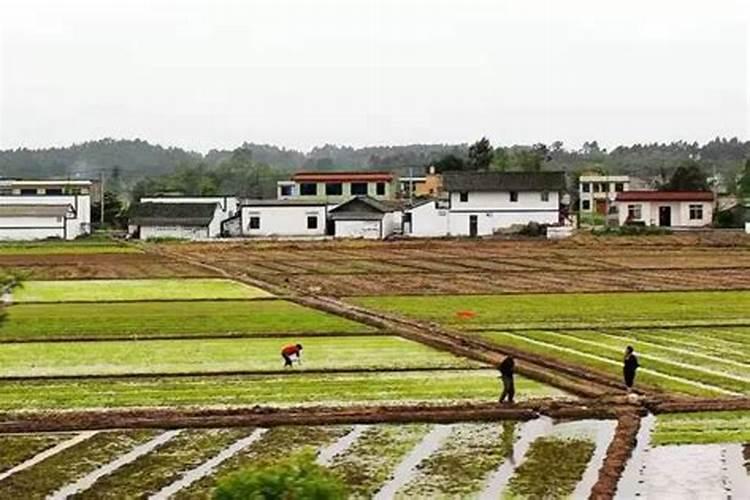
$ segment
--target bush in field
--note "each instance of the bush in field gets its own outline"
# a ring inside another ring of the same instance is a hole
[[[316,463],[313,452],[305,452],[277,462],[260,464],[228,476],[220,480],[214,494],[214,500],[344,500],[348,495],[346,487],[339,477],[326,468]]]

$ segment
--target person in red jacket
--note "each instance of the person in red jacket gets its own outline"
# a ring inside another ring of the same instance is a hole
[[[298,363],[301,359],[301,352],[303,348],[301,344],[291,344],[284,347],[281,352],[281,355],[285,362],[284,367],[293,367],[293,357],[297,357]]]

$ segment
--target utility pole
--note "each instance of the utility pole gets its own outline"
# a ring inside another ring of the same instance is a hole
[[[104,226],[104,202],[105,182],[104,173],[101,169],[99,173],[100,175],[100,226]]]

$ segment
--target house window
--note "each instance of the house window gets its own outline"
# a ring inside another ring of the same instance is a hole
[[[460,202],[468,202],[468,192],[460,192],[459,197],[460,195]]]
[[[343,194],[343,189],[341,183],[328,183],[325,185],[326,195],[329,196],[339,196]]]
[[[703,206],[699,204],[689,205],[689,216],[690,220],[703,220]]]
[[[48,188],[45,190],[45,194],[49,196],[56,196],[63,195],[63,189],[61,188]]]
[[[641,220],[642,216],[641,205],[628,205],[628,219],[635,220]]]
[[[376,194],[379,196],[385,196],[386,194],[386,184],[382,182],[380,182],[376,184]]]
[[[35,188],[22,188],[19,193],[23,196],[28,196],[37,195],[37,189]]]
[[[518,192],[514,191],[511,191],[510,194],[510,201],[513,202],[518,202]]]
[[[366,183],[352,183],[351,186],[351,195],[367,195],[368,193],[368,184]]]
[[[316,183],[301,183],[300,186],[300,194],[303,196],[317,196],[317,191],[318,191]]]
[[[587,193],[591,191],[591,184],[589,183],[584,183],[580,185],[582,186],[582,191],[583,192]]]
[[[293,186],[291,185],[282,185],[281,188],[281,196],[292,196],[293,194]]]
[[[545,191],[544,191],[540,193],[540,198],[542,202],[549,202],[549,192]]]
[[[581,203],[581,209],[585,211],[589,211],[591,209],[591,205],[590,200],[582,200]]]
[[[318,228],[318,217],[316,216],[308,216],[307,219],[307,229],[309,230],[313,230]]]
[[[615,183],[615,192],[623,192],[624,190],[624,184],[622,183]]]
[[[249,229],[260,229],[260,217],[258,216],[251,216],[249,219]]]

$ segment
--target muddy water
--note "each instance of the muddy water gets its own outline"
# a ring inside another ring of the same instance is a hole
[[[479,496],[480,500],[494,500],[500,497],[515,470],[523,461],[525,455],[533,441],[542,436],[548,434],[553,427],[553,420],[547,417],[542,417],[525,423],[520,426],[519,437],[513,448],[513,452],[512,456],[505,460],[500,466],[488,479],[483,490]]]
[[[597,420],[595,421],[584,421],[567,423],[556,426],[556,430],[560,427],[565,436],[588,438],[593,440],[596,447],[593,455],[579,483],[573,493],[571,498],[587,498],[598,479],[600,469],[606,456],[607,450],[611,441],[614,438],[617,422],[613,420]],[[553,433],[558,436],[558,431]]]
[[[453,430],[453,425],[436,425],[413,450],[409,452],[395,470],[390,480],[383,485],[383,486],[373,498],[376,500],[389,500],[395,497],[396,492],[412,480],[416,472],[416,468],[419,463],[437,450]]]

